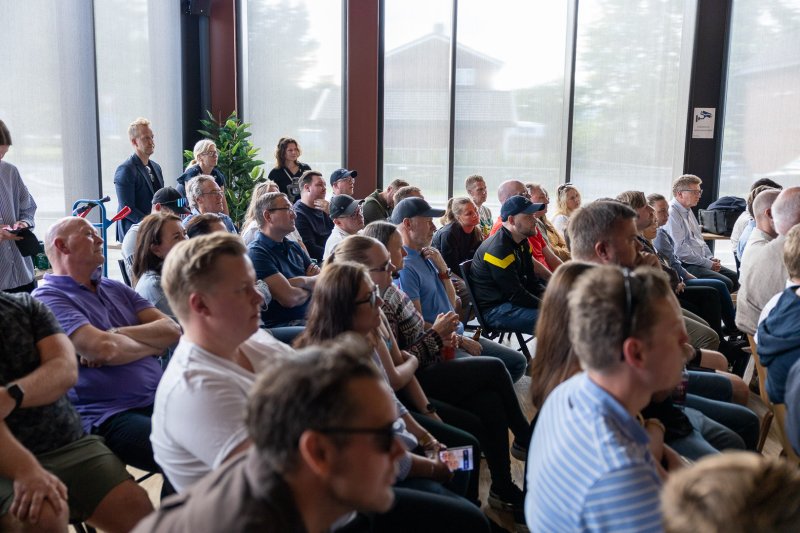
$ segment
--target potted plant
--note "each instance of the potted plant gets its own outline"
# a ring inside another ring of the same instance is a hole
[[[264,180],[264,162],[256,158],[260,148],[254,147],[248,139],[252,134],[248,131],[250,124],[241,122],[235,111],[223,122],[217,121],[211,113],[207,111],[208,119],[201,120],[204,129],[198,130],[201,135],[215,143],[219,154],[217,166],[226,178],[225,193],[230,216],[235,224],[239,229],[244,218],[249,205],[253,189],[256,184]],[[192,150],[184,150],[184,157],[187,164],[194,158]]]

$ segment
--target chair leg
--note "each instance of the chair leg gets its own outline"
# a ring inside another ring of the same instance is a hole
[[[772,411],[768,410],[763,417],[760,424],[760,429],[759,438],[756,450],[758,453],[762,453],[764,445],[768,437],[769,432],[774,415]]]
[[[525,339],[523,334],[519,332],[515,332],[516,337],[520,347],[519,349],[525,356],[529,363],[531,359],[530,352],[527,345],[527,341]]]

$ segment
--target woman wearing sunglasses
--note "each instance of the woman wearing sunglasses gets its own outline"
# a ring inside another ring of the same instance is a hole
[[[305,331],[295,340],[294,346],[299,348],[332,339],[341,334],[350,331],[363,335],[376,348],[372,359],[383,373],[389,385],[397,379],[396,373],[403,379],[409,374],[413,377],[414,362],[399,370],[392,362],[389,344],[383,335],[380,290],[362,265],[351,262],[337,262],[335,260],[325,266],[317,281],[308,312]],[[402,403],[397,399],[398,417],[406,427],[404,432],[408,446],[420,453],[409,453],[399,461],[398,486],[396,490],[398,501],[408,503],[407,507],[402,503],[394,510],[405,509],[409,511],[385,520],[396,530],[438,530],[488,531],[488,523],[480,509],[465,499],[438,485],[450,481],[452,474],[444,463],[438,458],[439,444],[409,413]],[[454,527],[453,520],[462,525]],[[433,455],[433,460],[424,455]]]

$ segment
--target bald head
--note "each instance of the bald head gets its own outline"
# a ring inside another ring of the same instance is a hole
[[[104,260],[102,249],[103,240],[99,236],[94,226],[85,219],[78,217],[73,216],[60,219],[50,227],[45,236],[45,252],[53,268],[54,273],[58,275],[68,275],[75,278],[82,278],[92,273]]]
[[[75,216],[68,216],[60,219],[53,224],[46,233],[44,242],[45,252],[51,262],[53,261],[53,255],[58,252],[55,245],[57,239],[62,239],[66,238],[68,234],[73,232],[81,223],[90,224],[85,219]]]
[[[780,235],[785,235],[792,227],[800,222],[800,187],[791,187],[781,191],[772,205],[772,214],[776,231]]]
[[[780,192],[778,189],[766,189],[757,195],[752,204],[752,209],[757,228],[775,238],[776,235],[772,214],[772,207]]]
[[[510,197],[527,192],[525,185],[521,181],[515,180],[508,180],[501,183],[497,191],[499,203],[503,203]]]

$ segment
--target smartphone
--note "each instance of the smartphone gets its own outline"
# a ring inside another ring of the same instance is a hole
[[[450,448],[439,452],[440,460],[446,464],[451,472],[459,470],[470,471],[474,468],[473,455],[473,450],[472,446],[464,446],[460,447]]]

